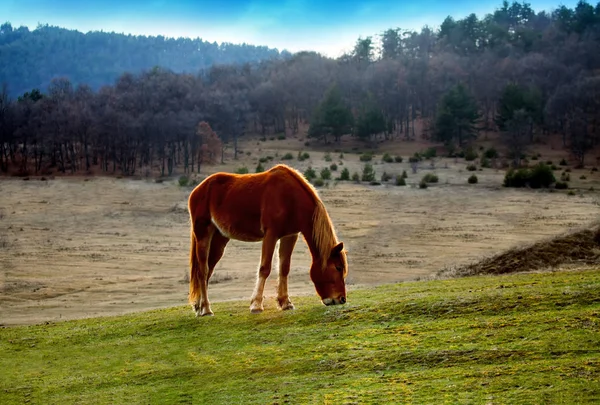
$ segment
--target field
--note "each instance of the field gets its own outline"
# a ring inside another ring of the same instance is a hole
[[[0,323],[6,326],[119,314],[186,304],[189,236],[186,200],[191,188],[178,186],[177,175],[158,183],[153,178],[78,177],[32,178],[27,181],[11,178],[1,180],[0,233],[1,264],[0,283]],[[576,193],[501,188],[504,171],[490,168],[475,171],[480,181],[472,186],[465,181],[471,174],[464,159],[436,158],[434,169],[426,159],[414,175],[406,158],[424,147],[416,143],[397,144],[386,147],[394,154],[402,154],[403,163],[382,163],[380,151],[372,160],[378,179],[384,171],[396,175],[404,170],[408,173],[407,186],[395,186],[393,181],[379,186],[332,181],[319,190],[340,235],[349,250],[350,269],[348,282],[352,301],[352,290],[362,287],[425,278],[445,267],[469,263],[512,247],[530,243],[587,225],[597,218],[599,195],[589,187],[600,189],[600,176],[589,169],[571,170],[571,187]],[[249,302],[260,256],[260,244],[231,241],[208,290],[212,301],[240,300]],[[207,167],[210,172],[235,169],[243,165],[253,171],[260,157],[273,157],[265,163],[265,169],[278,162],[286,151],[293,153],[294,160],[284,162],[303,170],[310,166],[318,169],[329,166],[324,151],[310,150],[310,158],[299,163],[296,152],[305,148],[301,139],[247,142],[239,161],[228,160],[226,164]],[[302,240],[292,255],[291,296],[310,295],[316,301],[314,288],[308,277],[310,256]],[[330,148],[330,156],[339,166],[335,176],[345,167],[360,173],[364,165],[353,145],[343,145],[344,156]],[[266,289],[266,309],[275,310],[275,285],[277,274],[273,271]],[[416,187],[426,172],[435,172],[440,180],[426,189]],[[542,159],[560,160],[560,151],[546,150]]]
[[[355,291],[345,306],[325,307],[311,297],[298,298],[296,311],[266,311],[258,316],[248,313],[246,302],[214,304],[215,317],[195,318],[187,306],[120,316],[0,329],[0,402],[4,404],[31,403],[56,404],[74,403],[183,404],[199,403],[222,404],[380,404],[384,403],[589,404],[600,401],[600,270],[588,270],[471,277],[448,280],[408,282]]]

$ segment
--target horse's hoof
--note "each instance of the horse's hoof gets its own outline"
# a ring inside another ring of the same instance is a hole
[[[250,308],[250,312],[253,314],[259,314],[263,312],[264,310],[264,308]]]
[[[284,310],[294,310],[295,308],[295,306],[291,303],[289,303],[289,304],[282,307],[281,309]]]
[[[211,311],[207,311],[209,312],[202,313],[201,316],[214,316],[214,313]]]

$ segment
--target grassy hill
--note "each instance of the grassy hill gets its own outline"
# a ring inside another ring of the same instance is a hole
[[[348,305],[333,308],[321,306],[316,297],[295,298],[295,312],[276,311],[274,303],[269,301],[262,315],[249,315],[246,302],[214,303],[215,318],[196,318],[187,306],[125,316],[0,329],[0,403],[60,403],[154,403],[267,404],[464,403],[590,403],[600,401],[600,267],[586,270],[473,277],[445,280],[410,282],[350,291]]]

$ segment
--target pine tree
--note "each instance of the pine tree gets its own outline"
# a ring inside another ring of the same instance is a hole
[[[435,123],[435,127],[434,136],[439,140],[448,145],[456,141],[460,147],[467,141],[476,137],[477,130],[475,124],[480,115],[478,111],[475,99],[470,95],[462,84],[458,84],[449,91],[442,97],[441,104]]]
[[[337,85],[334,84],[326,93],[322,101],[317,108],[315,112],[308,131],[308,136],[312,138],[321,138],[327,143],[327,135],[333,135],[336,142],[338,142],[343,134],[350,132],[352,126],[354,121],[351,110],[347,107],[343,101]]]

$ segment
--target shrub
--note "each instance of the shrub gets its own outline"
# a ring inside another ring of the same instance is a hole
[[[357,182],[355,183],[360,183],[360,177],[358,173],[356,172],[354,172],[352,176],[352,181]]]
[[[557,181],[555,184],[555,189],[567,189],[568,187],[568,183],[560,181]]]
[[[506,187],[513,187],[518,188],[525,187],[527,183],[529,176],[529,169],[523,168],[516,170],[512,168],[507,171],[505,176],[503,185]]]
[[[392,177],[392,176],[385,172],[384,172],[381,177],[381,182],[385,182],[389,181]]]
[[[505,176],[504,183],[504,187],[523,187],[528,186],[532,188],[546,188],[556,181],[553,173],[550,167],[543,163],[541,163],[530,169],[522,168],[516,171],[512,169],[507,172]]]
[[[264,172],[264,166],[260,163],[256,166],[255,171],[257,173]]]
[[[387,153],[385,153],[382,158],[382,161],[387,163],[391,163],[395,160],[392,157],[392,156]]]
[[[178,182],[179,186],[184,187],[188,185],[189,180],[187,176],[184,175],[179,177]]]
[[[337,164],[334,163],[330,165],[330,170],[333,171],[337,171],[338,167]]]
[[[410,157],[409,158],[409,162],[412,163],[416,163],[420,161],[420,159],[418,157],[412,156]]]
[[[408,177],[407,174],[406,170],[403,170],[401,177],[405,179]]]
[[[581,180],[585,180],[587,177],[585,175],[581,175],[580,178]]]
[[[375,180],[375,172],[372,165],[370,164],[366,164],[363,168],[361,180],[366,182],[370,182]]]
[[[475,174],[471,175],[468,179],[468,183],[470,184],[474,184],[478,183],[478,179],[476,175]]]
[[[469,171],[476,171],[477,169],[476,165],[474,164],[470,164],[465,168]]]
[[[492,147],[491,147],[484,152],[484,157],[490,159],[498,158],[499,155],[496,149]]]
[[[325,161],[327,162],[331,162],[332,160],[331,156],[329,152],[327,152],[324,156]]]
[[[345,168],[341,171],[339,180],[347,181],[350,180],[350,174],[348,168]]]
[[[435,147],[431,147],[426,150],[426,151],[422,153],[422,156],[426,159],[430,159],[437,156],[437,151]]]
[[[283,134],[281,134],[277,136],[277,139],[280,140],[285,140],[286,138],[287,137]]]
[[[568,165],[567,161],[563,158],[559,163],[560,166],[566,166]]]
[[[397,176],[396,179],[396,183],[394,183],[398,186],[406,186],[406,182],[404,177],[400,176]]]
[[[464,157],[466,161],[472,161],[476,159],[477,159],[478,155],[476,151],[475,151],[471,148],[470,148],[466,150],[465,153]]]
[[[491,164],[490,160],[486,157],[484,156],[480,161],[480,163],[481,167],[486,168],[491,168]]]
[[[591,170],[591,172],[597,172],[598,170],[598,168],[597,167],[593,167]]]
[[[552,164],[554,165],[551,165],[551,169],[554,171],[559,169],[556,165]]]
[[[241,166],[243,167],[238,168],[235,173],[240,174],[246,174],[250,172],[246,166]]]
[[[397,163],[402,163],[403,159],[401,156],[397,155],[394,157],[394,161]]]
[[[371,161],[373,156],[371,152],[366,152],[362,154],[361,153],[360,158],[359,156],[360,161],[365,162]]]
[[[309,153],[305,152],[303,152],[299,151],[297,157],[298,161],[303,161],[309,159],[310,157]]]
[[[426,189],[428,186],[426,182],[422,180],[421,181],[419,184],[419,188],[422,189]]]
[[[323,180],[330,180],[331,178],[331,172],[329,168],[324,168],[320,170],[320,175]]]
[[[316,178],[317,176],[315,170],[311,167],[309,167],[305,170],[304,175],[309,181]]]
[[[342,159],[344,158],[344,153],[342,153],[344,152],[340,153],[339,158]]]
[[[266,157],[261,157],[260,159],[259,157],[259,162],[262,163],[264,163],[268,161],[268,158]]]
[[[324,186],[324,180],[321,178],[314,178],[312,182],[315,186],[320,187]]]
[[[421,181],[423,182],[430,183],[437,183],[439,180],[438,176],[432,173],[428,173],[424,175]]]
[[[561,175],[561,180],[566,182],[570,181],[570,174],[569,174],[565,172],[564,171]]]
[[[281,159],[282,160],[291,160],[293,159],[293,155],[289,152],[285,154]]]

